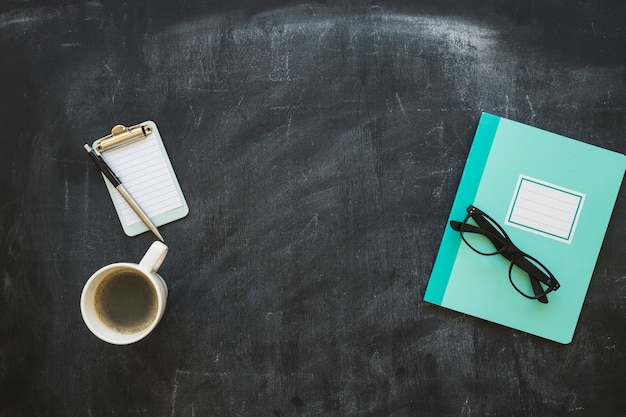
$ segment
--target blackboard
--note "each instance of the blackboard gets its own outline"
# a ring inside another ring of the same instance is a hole
[[[461,1],[327,2],[261,1],[253,2],[73,1],[11,0],[0,5],[1,101],[0,174],[0,416],[135,415],[158,416],[591,416],[626,415],[626,256],[626,200],[620,194],[572,344],[565,346],[426,304],[422,298],[480,113],[486,111],[620,152],[626,152],[626,7],[619,1]],[[157,123],[190,208],[188,217],[160,228],[171,250],[160,271],[170,287],[167,313],[153,334],[137,344],[121,347],[102,343],[89,332],[80,318],[79,297],[87,277],[101,266],[116,261],[138,261],[154,238],[148,234],[125,237],[101,178],[81,146],[107,134],[115,124],[131,125],[148,119]]]

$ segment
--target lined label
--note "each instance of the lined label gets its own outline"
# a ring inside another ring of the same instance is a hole
[[[520,175],[507,216],[506,224],[570,244],[573,238],[577,222],[580,215],[585,197],[584,193],[577,192],[524,175]]]

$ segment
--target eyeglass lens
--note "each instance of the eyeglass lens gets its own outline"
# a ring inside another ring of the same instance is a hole
[[[551,287],[539,282],[538,280],[530,278],[528,272],[527,273],[528,267],[523,263],[529,263],[546,277],[553,279],[551,272],[542,264],[534,258],[528,255],[524,255],[512,260],[509,270],[509,278],[511,283],[516,290],[527,298],[539,298],[551,291]],[[534,282],[535,288],[533,288],[533,280]]]
[[[504,238],[505,234],[500,225],[491,220],[490,218],[483,216],[480,221],[485,222],[492,226],[492,230],[499,232],[499,235],[494,233],[490,233],[483,227],[478,230],[474,228],[480,227],[472,217],[468,214],[460,229],[461,235],[462,238],[471,249],[483,255],[495,255],[501,252],[507,243]]]

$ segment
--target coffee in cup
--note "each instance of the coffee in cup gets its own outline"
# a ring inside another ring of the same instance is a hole
[[[102,278],[95,291],[94,304],[96,315],[106,326],[120,333],[126,334],[139,332],[147,328],[156,317],[158,304],[157,292],[150,280],[143,274],[133,269],[123,267],[112,271]]]

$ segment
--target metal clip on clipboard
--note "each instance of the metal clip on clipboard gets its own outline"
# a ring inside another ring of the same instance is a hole
[[[94,145],[95,150],[100,153],[105,150],[129,143],[147,136],[152,132],[152,127],[146,124],[142,125],[140,124],[128,128],[122,125],[117,125],[113,127],[110,134],[96,141]]]

